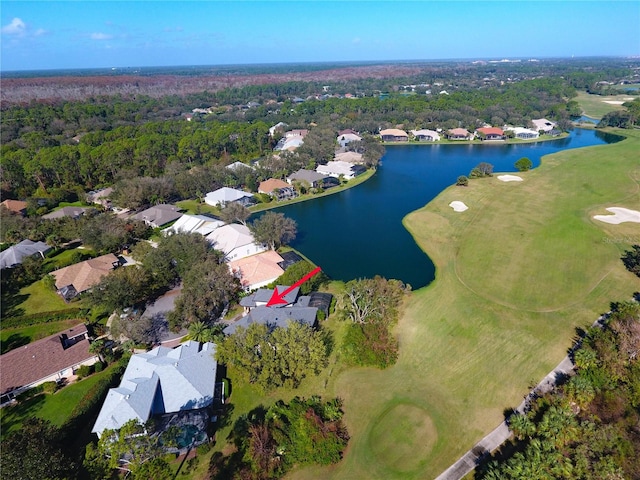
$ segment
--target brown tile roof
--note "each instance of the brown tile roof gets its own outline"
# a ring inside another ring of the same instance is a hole
[[[4,206],[12,212],[22,214],[26,210],[27,206],[27,202],[16,200],[11,199],[7,199],[0,204]]]
[[[118,258],[113,254],[108,254],[62,268],[51,273],[56,279],[56,288],[60,289],[72,284],[76,291],[80,293],[90,288],[97,283],[107,274],[111,271],[118,262]]]
[[[504,131],[501,129],[497,127],[481,127],[483,128],[478,128],[477,131],[482,133],[486,135],[504,135]]]
[[[241,276],[240,280],[243,287],[248,287],[270,280],[277,278],[285,272],[278,264],[284,260],[276,251],[269,250],[265,252],[240,259],[235,261],[229,262],[229,267],[234,274],[239,273]]]
[[[276,189],[291,188],[291,185],[281,180],[272,178],[267,180],[260,183],[258,190],[261,193],[265,193],[270,194]]]
[[[89,351],[89,342],[86,337],[87,328],[83,323],[72,328],[12,350],[5,354],[0,356],[0,392],[4,394],[17,388],[31,384],[94,357]],[[72,338],[79,335],[84,335],[83,339],[65,349],[63,345],[63,338]]]

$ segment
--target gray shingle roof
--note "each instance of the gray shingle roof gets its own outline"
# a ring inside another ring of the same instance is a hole
[[[148,352],[132,356],[118,388],[110,389],[92,431],[100,436],[105,429],[118,429],[129,420],[136,419],[145,423],[152,415],[204,408],[212,403],[214,392],[217,364],[213,356],[215,352],[215,345],[211,343],[200,344],[194,341],[188,341],[173,349],[160,346]]]
[[[0,268],[6,268],[21,264],[24,258],[37,254],[43,255],[52,248],[43,242],[35,242],[27,239],[1,252],[0,253]]]
[[[255,308],[246,316],[225,328],[224,333],[228,335],[235,333],[238,328],[242,327],[246,328],[253,323],[265,324],[272,328],[278,328],[276,327],[286,328],[290,322],[295,321],[299,323],[314,326],[316,320],[317,308],[297,306],[277,308],[262,306]]]

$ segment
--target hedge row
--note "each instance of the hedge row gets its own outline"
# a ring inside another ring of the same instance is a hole
[[[68,309],[38,313],[7,318],[2,320],[2,328],[4,329],[29,326],[38,324],[47,323],[76,318],[86,320],[86,311],[79,307],[68,308]]]
[[[73,409],[68,419],[62,427],[63,431],[68,435],[73,435],[95,415],[102,404],[106,396],[109,389],[117,385],[128,364],[129,357],[125,356],[118,361],[110,372],[93,386],[87,392],[80,400]]]

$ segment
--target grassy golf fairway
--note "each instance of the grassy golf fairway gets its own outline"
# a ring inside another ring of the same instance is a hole
[[[560,362],[575,336],[575,328],[588,326],[602,313],[608,310],[610,301],[629,299],[640,287],[640,279],[625,270],[619,256],[633,243],[640,243],[640,223],[607,224],[591,218],[613,205],[640,211],[640,131],[624,132],[629,138],[617,144],[570,150],[544,158],[541,167],[519,175],[525,181],[504,183],[494,177],[470,181],[469,187],[450,187],[427,206],[405,217],[405,225],[437,266],[436,280],[429,287],[413,292],[396,330],[400,343],[400,358],[395,366],[386,370],[366,369],[346,369],[330,384],[327,392],[344,398],[345,420],[352,438],[342,463],[329,468],[306,468],[293,473],[287,478],[393,479],[434,478],[503,420],[503,410],[519,405],[528,390]],[[459,214],[447,205],[456,199],[470,207]]]

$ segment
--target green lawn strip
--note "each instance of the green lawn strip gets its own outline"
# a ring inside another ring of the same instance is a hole
[[[6,353],[11,348],[12,342],[15,347],[20,346],[54,334],[72,327],[80,323],[82,320],[74,319],[69,320],[65,320],[47,323],[32,325],[24,327],[3,329],[0,330],[0,342],[2,345],[2,354]]]
[[[72,304],[68,304],[55,292],[45,285],[44,280],[39,280],[30,285],[21,289],[18,295],[25,295],[28,297],[16,308],[24,310],[23,315],[30,315],[45,312],[51,312],[68,309],[72,306],[77,307],[81,306],[79,301]]]
[[[638,151],[640,147],[640,132],[629,132],[629,139],[609,146],[567,151],[544,158],[541,167],[523,176],[524,183],[502,183],[493,178],[471,181],[469,187],[450,187],[424,208],[407,216],[404,224],[437,266],[436,281],[426,288],[413,292],[407,309],[396,330],[400,344],[399,363],[387,370],[353,369],[345,370],[327,387],[345,399],[345,421],[352,437],[344,461],[331,468],[301,469],[287,478],[357,478],[380,479],[434,478],[501,422],[504,410],[519,404],[531,385],[545,376],[564,356],[579,327],[590,325],[615,300],[628,298],[640,288],[640,280],[624,270],[618,251],[629,245],[602,241],[615,233],[615,226],[595,221],[590,216],[613,204],[640,210]],[[420,442],[420,435],[414,434],[415,470],[397,471],[398,462],[407,449],[404,443],[397,450],[381,455],[380,441],[390,450],[394,445],[376,432],[379,424],[392,425],[394,413],[402,421],[400,402],[422,408],[435,427],[436,441]],[[447,205],[454,200],[462,200],[471,208],[458,214]],[[455,272],[463,260],[472,264],[463,266],[464,280],[473,283],[473,289],[462,283]],[[523,235],[534,237],[525,248],[512,252],[522,241]],[[474,255],[487,256],[493,261],[470,263]],[[510,204],[519,215],[502,217]],[[501,266],[517,254],[512,270]],[[567,282],[560,282],[556,276],[564,273]],[[508,219],[518,222],[511,228]],[[620,231],[630,231],[628,223]]]
[[[68,419],[73,409],[88,391],[93,386],[110,371],[111,366],[103,371],[92,375],[80,381],[67,386],[52,395],[40,394],[33,398],[20,403],[14,406],[6,407],[0,410],[2,430],[2,436],[20,428],[23,421],[30,417],[39,417],[50,421],[57,426],[62,426]]]

